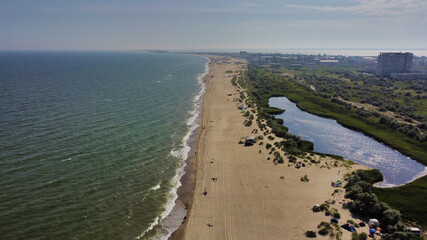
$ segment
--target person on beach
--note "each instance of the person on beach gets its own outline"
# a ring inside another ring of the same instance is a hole
[[[203,194],[205,197],[207,194],[206,188],[205,187]]]

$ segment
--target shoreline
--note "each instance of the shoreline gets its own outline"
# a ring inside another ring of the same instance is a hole
[[[353,153],[354,148],[345,148],[354,145],[349,140],[347,144],[342,144],[347,140],[339,141],[339,146],[321,150],[317,149],[315,144],[313,152],[317,152],[327,154],[339,155],[344,158],[352,161],[360,165],[378,169],[383,174],[384,180],[374,184],[375,187],[384,188],[390,188],[402,186],[414,181],[427,175],[427,167],[421,163],[400,152],[391,146],[384,143],[373,137],[368,135],[361,131],[346,127],[339,122],[332,118],[320,116],[301,109],[298,104],[290,99],[284,93],[284,96],[268,98],[269,106],[281,109],[286,109],[288,111],[274,117],[284,119],[286,118],[292,122],[289,118],[294,119],[293,115],[305,114],[307,117],[308,121],[316,122],[325,121],[326,128],[337,129],[342,129],[339,133],[344,135],[351,134],[355,138],[362,136],[367,139],[360,139],[355,142],[363,142],[367,145],[365,152],[375,154],[375,152],[380,152],[379,156],[372,157],[358,156]],[[316,134],[313,134],[306,130],[301,129],[298,131],[289,125],[289,133],[294,134],[298,132],[302,139],[313,142],[312,137],[319,145],[327,146],[322,141],[331,137],[328,136],[322,137],[322,139],[316,139]],[[385,165],[381,165],[381,159],[397,159],[396,162],[410,167],[399,169],[394,167],[395,163],[389,163]],[[332,135],[334,139],[340,139],[337,133],[336,136]],[[342,149],[342,153],[333,150]],[[331,146],[334,146],[334,142],[330,141]],[[378,147],[369,147],[374,144]],[[288,112],[292,110],[292,115]],[[331,125],[330,121],[335,123]],[[300,118],[306,119],[305,116]],[[346,130],[346,133],[341,132]],[[340,145],[347,145],[345,147]],[[313,132],[317,131],[312,129]],[[280,98],[280,103],[278,103]]]
[[[343,180],[345,174],[358,169],[370,168],[356,163],[348,167],[345,161],[337,161],[329,157],[322,157],[314,153],[309,155],[320,163],[296,170],[292,164],[286,164],[288,159],[285,155],[285,164],[273,164],[270,159],[271,153],[264,153],[265,146],[242,147],[236,143],[240,136],[249,136],[258,128],[255,124],[248,128],[243,126],[244,117],[236,108],[238,103],[224,96],[240,97],[236,87],[231,87],[231,79],[226,68],[228,63],[223,57],[211,56],[209,72],[203,80],[206,85],[206,91],[201,104],[199,126],[193,142],[191,153],[197,153],[187,160],[186,173],[183,177],[178,199],[189,205],[183,222],[168,239],[258,239],[262,238],[273,239],[300,239],[306,230],[316,230],[320,221],[329,221],[330,217],[322,216],[311,211],[313,204],[322,204],[322,202],[332,202],[331,206],[339,211],[342,220],[367,221],[364,217],[352,215],[349,211],[341,208],[341,203],[347,201],[341,188],[334,188],[330,186],[331,181]],[[301,179],[305,172],[310,179],[305,184]],[[343,232],[343,239],[350,238],[351,233]],[[264,143],[274,144],[273,140],[264,139]],[[239,59],[234,59],[235,68]],[[251,113],[255,109],[247,108]],[[306,162],[304,158],[297,159]],[[219,115],[224,115],[225,120]]]
[[[181,185],[177,191],[178,197],[176,202],[182,202],[182,206],[185,208],[186,214],[182,221],[180,225],[167,239],[170,240],[176,240],[183,239],[185,232],[185,228],[187,220],[190,217],[192,204],[194,198],[196,182],[195,175],[197,171],[196,165],[198,156],[197,155],[197,149],[200,147],[197,145],[201,144],[201,136],[203,132],[203,127],[201,123],[203,117],[205,106],[204,108],[205,101],[204,99],[207,92],[206,86],[206,82],[210,77],[210,64],[212,63],[212,59],[205,55],[200,55],[210,60],[207,62],[208,68],[208,72],[202,77],[202,82],[205,86],[205,91],[202,95],[200,101],[200,110],[198,118],[196,120],[198,124],[197,128],[190,137],[189,144],[191,148],[190,153],[186,161],[186,165],[184,169],[185,173],[181,178]],[[178,203],[174,206],[178,207]]]
[[[206,93],[206,89],[204,79],[209,73],[209,69],[210,59],[204,56],[201,56],[208,60],[205,64],[205,71],[199,74],[198,79],[201,89],[199,93],[195,97],[194,105],[195,104],[193,116],[189,118],[189,122],[190,128],[188,134],[183,138],[184,146],[183,148],[176,151],[176,152],[181,151],[188,147],[185,159],[183,159],[183,166],[179,168],[177,173],[178,179],[178,187],[175,192],[176,198],[173,203],[174,205],[168,214],[162,220],[162,229],[167,232],[163,239],[175,239],[176,234],[181,227],[187,216],[189,211],[189,206],[191,206],[192,198],[195,185],[195,181],[192,179],[195,172],[194,162],[196,157],[196,147],[200,133],[200,125],[199,123],[202,117],[202,107],[204,94]],[[181,171],[183,175],[179,176]]]
[[[205,78],[206,90],[202,100],[199,128],[195,145],[197,153],[190,161],[194,164],[194,172],[187,174],[187,180],[193,179],[191,191],[180,191],[181,199],[187,197],[191,199],[186,219],[172,235],[169,239],[258,239],[262,238],[267,239],[293,239],[298,238],[306,231],[305,227],[315,228],[325,216],[316,215],[312,217],[311,207],[316,204],[330,199],[334,188],[330,186],[330,181],[342,178],[345,173],[350,171],[347,166],[340,165],[331,169],[321,167],[317,165],[300,170],[281,164],[274,164],[269,158],[272,154],[265,153],[265,146],[244,147],[236,143],[241,136],[248,136],[257,128],[255,124],[248,128],[243,125],[244,118],[240,112],[236,110],[239,93],[231,84],[231,79],[228,73],[232,69],[233,75],[241,69],[241,59],[229,59],[222,57],[212,56],[208,74]],[[299,180],[303,171],[309,174],[310,178],[315,180],[305,183]],[[326,165],[335,162],[330,158],[314,157]],[[349,212],[342,213],[347,219],[353,219]],[[358,165],[354,165],[352,170],[365,167]],[[289,228],[276,228],[289,224]],[[307,217],[309,224],[304,220],[300,217]],[[279,180],[283,174],[286,180]],[[344,198],[338,194],[334,198]],[[311,189],[318,189],[313,194]]]

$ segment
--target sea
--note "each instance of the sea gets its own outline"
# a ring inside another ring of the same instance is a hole
[[[201,80],[208,70],[208,58],[187,54],[151,53],[140,51],[101,52],[79,51],[2,51],[0,58],[0,239],[166,239],[172,231],[163,226],[162,222],[174,206],[178,188],[190,147],[188,143],[191,135],[196,131],[200,100],[205,88]]]

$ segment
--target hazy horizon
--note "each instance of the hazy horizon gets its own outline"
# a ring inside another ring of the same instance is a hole
[[[177,2],[172,0],[154,1],[138,1],[134,0],[120,1],[106,0],[84,1],[80,0],[60,2],[52,0],[35,1],[25,0],[18,1],[7,0],[0,2],[0,26],[3,31],[0,34],[0,50],[157,50],[258,49],[406,49],[426,49],[427,29],[423,26],[427,19],[427,1],[419,0],[325,0],[320,3],[314,0],[230,1],[220,0],[215,2],[187,0]]]

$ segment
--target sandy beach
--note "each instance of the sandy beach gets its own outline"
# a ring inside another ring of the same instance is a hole
[[[211,60],[209,74],[205,77],[206,91],[202,105],[202,116],[194,161],[194,172],[195,190],[188,214],[184,223],[174,235],[175,239],[237,239],[305,239],[304,233],[308,230],[317,230],[317,225],[323,221],[329,222],[330,218],[322,212],[315,213],[311,210],[314,204],[321,204],[328,200],[337,202],[331,206],[337,209],[341,216],[340,223],[350,219],[361,221],[351,217],[349,212],[341,208],[339,201],[343,199],[343,192],[333,195],[335,188],[331,186],[331,181],[342,179],[344,174],[362,166],[354,165],[350,169],[339,162],[337,167],[333,167],[335,160],[330,158],[315,156],[311,157],[320,160],[320,164],[309,164],[297,170],[294,165],[289,165],[286,156],[284,164],[274,164],[272,160],[274,156],[269,154],[264,145],[268,142],[273,143],[278,140],[266,140],[269,135],[264,136],[263,145],[256,145],[246,147],[238,143],[241,137],[262,135],[257,126],[255,122],[249,128],[243,125],[245,118],[237,107],[238,103],[233,100],[241,96],[236,87],[231,84],[232,77],[247,66],[243,59],[235,59],[213,56],[208,56]],[[350,239],[350,233],[343,229],[342,239]],[[310,181],[304,182],[299,179],[306,175]],[[324,237],[318,235],[318,239],[329,239],[328,235]],[[250,133],[258,128],[258,134]]]

